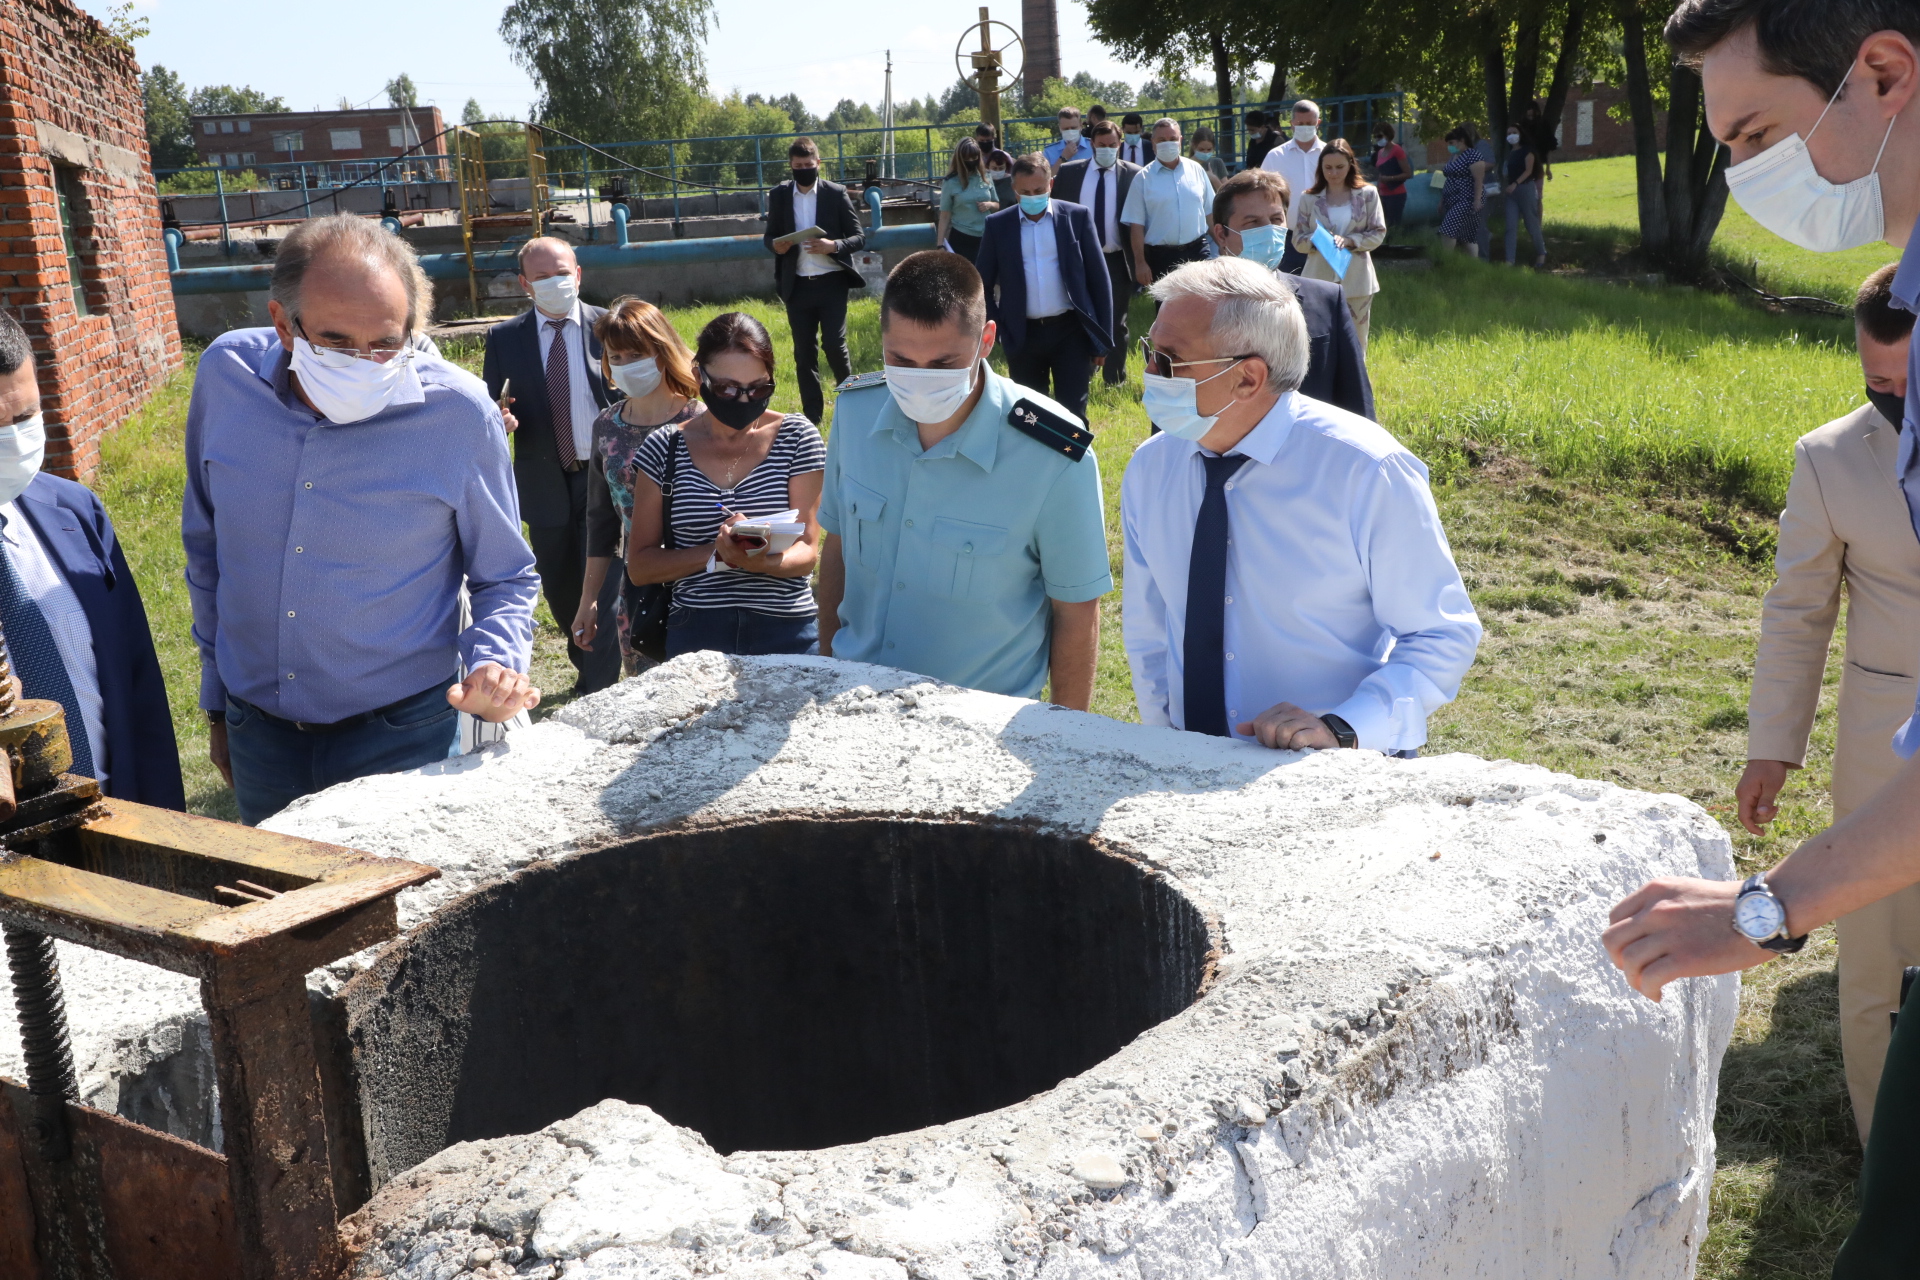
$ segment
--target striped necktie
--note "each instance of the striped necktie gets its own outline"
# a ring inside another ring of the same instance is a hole
[[[568,320],[563,318],[546,321],[553,332],[546,363],[546,377],[550,415],[560,462],[565,467],[573,467],[579,460],[573,429],[569,362],[564,330]]]

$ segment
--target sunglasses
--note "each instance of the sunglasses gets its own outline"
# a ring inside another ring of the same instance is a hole
[[[1172,377],[1174,369],[1198,364],[1217,363],[1226,363],[1253,358],[1249,355],[1208,358],[1190,361],[1174,361],[1171,356],[1154,348],[1150,337],[1142,337],[1139,344],[1146,372],[1161,377]]]
[[[721,399],[739,402],[747,402],[770,397],[775,389],[775,382],[771,379],[745,385],[729,381],[717,381],[702,372],[702,382],[704,390]]]

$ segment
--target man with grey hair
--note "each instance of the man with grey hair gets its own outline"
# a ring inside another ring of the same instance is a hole
[[[1161,307],[1144,348],[1147,415],[1161,431],[1135,451],[1123,479],[1121,509],[1124,536],[1123,633],[1142,721],[1289,749],[1359,747],[1412,756],[1426,740],[1426,717],[1456,695],[1482,632],[1439,523],[1424,465],[1379,425],[1297,392],[1310,358],[1305,322],[1292,289],[1245,258],[1226,258],[1181,266],[1152,288]]]
[[[1286,142],[1267,151],[1260,167],[1281,174],[1296,202],[1317,183],[1319,159],[1326,145],[1319,135],[1320,111],[1312,100],[1302,99],[1295,103],[1292,112],[1292,135]],[[1294,245],[1291,236],[1287,236],[1279,271],[1299,275],[1306,263],[1306,254]]]
[[[502,418],[479,380],[416,345],[432,291],[409,246],[370,219],[337,214],[301,223],[276,253],[269,305],[272,327],[230,331],[211,344],[200,361],[188,414],[182,526],[212,761],[234,788],[241,820],[254,825],[304,795],[352,778],[419,767],[452,754],[459,711],[498,723],[539,702],[526,676],[538,579],[520,525]],[[470,591],[472,622],[460,627],[462,580]]]
[[[1153,125],[1154,158],[1132,183],[1122,207],[1120,222],[1129,228],[1136,282],[1144,288],[1182,264],[1199,261],[1205,258],[1205,236],[1214,189],[1205,169],[1192,159],[1181,156],[1181,128],[1172,118],[1162,118]]]

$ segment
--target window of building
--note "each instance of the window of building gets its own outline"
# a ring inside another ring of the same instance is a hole
[[[209,120],[203,122],[203,130],[204,134],[211,135],[217,133],[217,127],[214,121]]]
[[[80,248],[80,243],[89,219],[85,193],[78,168],[55,165],[55,185],[63,244],[76,312],[83,316],[89,314]]]
[[[358,150],[362,148],[361,129],[334,129],[330,131],[330,148],[335,151]]]
[[[234,132],[234,122],[230,120],[224,120],[220,122],[220,132],[224,134],[229,134]]]
[[[239,168],[239,156],[235,153],[225,153],[225,167],[230,168]]]
[[[247,152],[242,154],[241,159],[242,164],[248,166],[254,165],[257,161],[256,153],[252,152]]]
[[[1575,146],[1592,146],[1594,142],[1594,100],[1584,100],[1577,103]]]
[[[404,128],[400,126],[388,126],[388,145],[396,149],[402,149],[407,145]]]
[[[242,120],[237,123],[237,131],[241,133],[251,133],[251,120]]]
[[[304,133],[300,131],[280,131],[272,133],[272,149],[276,152],[298,152],[304,150]]]

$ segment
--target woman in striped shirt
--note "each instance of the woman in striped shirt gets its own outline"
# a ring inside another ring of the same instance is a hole
[[[775,356],[765,326],[742,312],[715,316],[698,337],[694,359],[705,410],[686,424],[657,429],[639,447],[626,571],[633,584],[673,582],[666,651],[669,658],[701,649],[746,655],[807,653],[817,648],[817,609],[809,584],[821,535],[818,517],[826,449],[817,429],[801,414],[782,415],[767,408],[775,387]],[[782,553],[761,552],[728,531],[740,519],[775,519],[793,509],[806,532]]]

